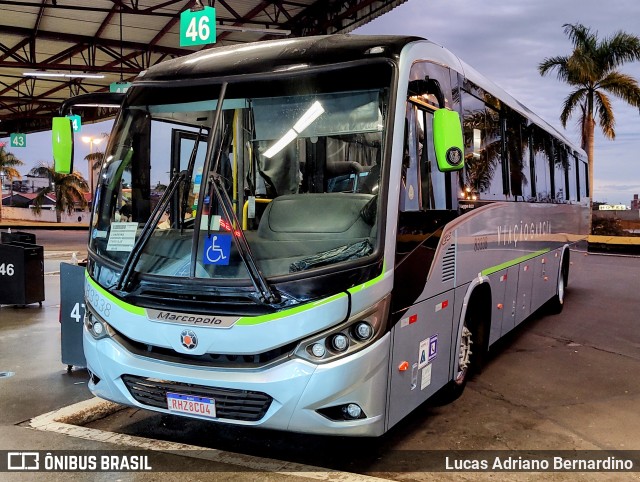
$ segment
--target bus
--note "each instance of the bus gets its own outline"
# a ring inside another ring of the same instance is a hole
[[[268,41],[209,49],[158,64],[141,73],[127,90],[114,124],[95,191],[85,287],[84,347],[92,394],[120,404],[221,423],[324,435],[380,436],[428,399],[456,400],[494,343],[544,305],[556,313],[563,308],[570,264],[570,247],[587,237],[590,204],[585,153],[530,110],[441,46],[417,37],[336,35]],[[56,164],[68,170],[71,148],[68,119],[54,119],[54,149]]]

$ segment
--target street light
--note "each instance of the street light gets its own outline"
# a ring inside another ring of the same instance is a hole
[[[94,173],[91,156],[90,156],[88,160],[88,165],[89,183],[91,198],[91,204],[93,203],[94,185],[93,176],[94,178]],[[84,143],[90,144],[90,155],[93,154],[93,146],[101,143],[104,138],[96,138],[89,136],[82,136],[81,138]]]

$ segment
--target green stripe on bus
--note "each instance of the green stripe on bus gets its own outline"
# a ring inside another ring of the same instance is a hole
[[[125,310],[137,315],[146,316],[146,312],[143,308],[134,306],[123,301],[117,298],[104,289],[91,278],[88,273],[85,273],[86,280],[99,294],[103,296],[116,305]]]
[[[521,263],[536,257],[545,254],[551,250],[547,248],[515,259],[486,269],[481,272],[481,275],[487,276],[510,267]]]
[[[384,278],[385,270],[385,264],[387,263],[383,263],[382,271],[380,275],[362,284],[353,287],[346,290],[350,293],[354,293],[368,288],[379,282]]]
[[[347,296],[344,292],[339,294],[320,300],[302,305],[286,310],[266,315],[262,315],[254,317],[242,317],[237,321],[235,325],[246,326],[254,325],[264,323],[278,319],[294,315],[320,306]]]

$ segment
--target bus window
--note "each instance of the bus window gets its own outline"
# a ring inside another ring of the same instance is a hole
[[[535,179],[537,200],[539,202],[548,202],[551,198],[551,187],[549,173],[549,168],[550,164],[549,157],[549,144],[546,139],[546,133],[541,129],[534,125],[531,131],[532,150],[534,154]]]
[[[420,131],[424,132],[424,141],[420,158],[421,190],[422,209],[447,209],[446,174],[437,169],[433,138],[433,111],[418,109],[417,114],[417,119]]]
[[[489,200],[503,199],[502,167],[501,150],[501,133],[499,112],[469,93],[462,90],[463,128],[465,147],[465,170],[461,187],[467,197]]]
[[[505,107],[506,111],[506,127],[505,131],[506,139],[506,155],[508,160],[509,172],[509,179],[510,191],[515,200],[521,199],[526,200],[530,199],[531,195],[529,160],[529,149],[527,136],[523,134],[525,127],[525,119],[514,111]]]
[[[421,205],[420,198],[421,197],[419,179],[419,159],[423,149],[424,137],[424,133],[421,129],[417,121],[417,107],[410,103],[407,103],[403,152],[400,206],[400,211],[418,211]]]
[[[566,176],[567,172],[567,160],[568,162],[567,152],[565,146],[558,142],[554,143],[554,162],[553,169],[555,193],[554,199],[558,202],[567,202],[570,198],[570,193],[566,191],[568,190]]]

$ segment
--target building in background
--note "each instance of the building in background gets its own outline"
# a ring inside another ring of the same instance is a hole
[[[634,194],[633,200],[631,202],[631,209],[634,210],[639,210],[640,208],[640,201],[639,196],[638,194]]]

